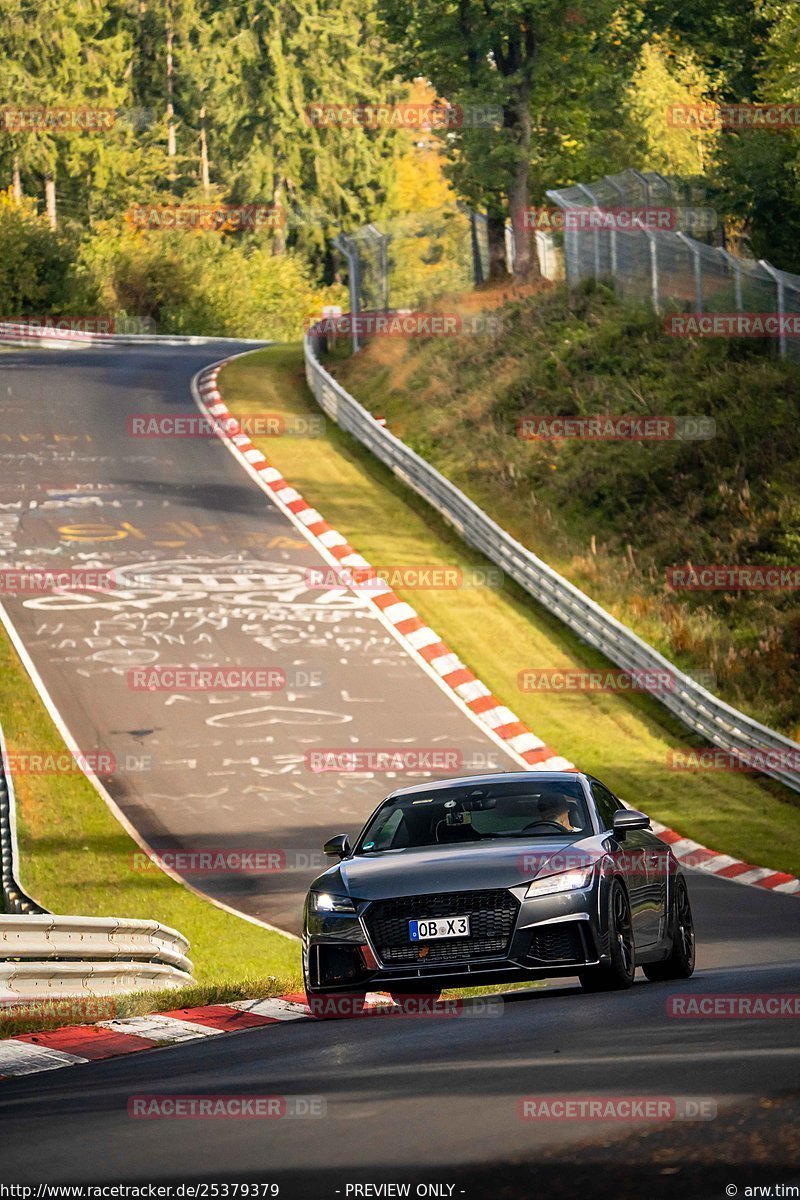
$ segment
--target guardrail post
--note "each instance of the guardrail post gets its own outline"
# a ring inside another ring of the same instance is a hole
[[[779,352],[781,358],[786,358],[788,351],[787,336],[783,324],[783,318],[785,314],[785,284],[782,272],[775,268],[766,260],[760,260],[759,265],[763,267],[775,281],[777,294],[777,311],[781,324],[779,338]]]

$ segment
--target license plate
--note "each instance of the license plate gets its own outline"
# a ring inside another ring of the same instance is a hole
[[[409,920],[409,936],[411,941],[429,940],[444,938],[470,936],[470,922],[468,916],[458,916],[429,919]]]

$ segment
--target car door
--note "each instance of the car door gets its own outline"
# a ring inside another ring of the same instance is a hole
[[[661,910],[657,900],[658,890],[655,884],[656,872],[652,842],[658,840],[647,830],[631,830],[626,833],[624,840],[615,839],[612,855],[626,881],[631,907],[631,915],[636,946],[641,948],[659,940]],[[598,781],[592,780],[590,784],[592,794],[601,822],[607,830],[612,831],[614,813],[625,807],[617,797]]]
[[[647,874],[647,910],[652,914],[652,923],[654,930],[653,940],[659,940],[665,936],[668,916],[667,909],[669,890],[669,876],[672,862],[669,847],[652,832],[644,830],[640,833],[644,841],[645,866]],[[651,920],[648,915],[648,929]]]

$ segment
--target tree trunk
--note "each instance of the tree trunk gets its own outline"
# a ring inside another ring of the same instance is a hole
[[[505,237],[505,219],[503,215],[488,213],[487,218],[488,250],[489,254],[489,280],[508,279]]]
[[[513,233],[514,251],[513,273],[515,278],[525,281],[537,280],[542,277],[532,230],[527,227],[526,215],[530,206],[529,174],[532,127],[530,115],[530,86],[523,86],[507,123],[515,130],[517,142],[517,159],[508,193],[508,200]]]
[[[173,41],[174,35],[173,30],[171,6],[167,5],[166,46],[166,64],[167,128],[168,143],[167,148],[168,157],[173,160],[176,156],[176,140],[174,116]],[[169,174],[169,180],[173,183],[176,177],[174,167],[171,163]]]
[[[286,249],[286,228],[284,218],[285,214],[282,206],[283,196],[283,181],[279,181],[273,188],[273,209],[275,217],[275,222],[273,226],[274,236],[272,247],[272,255],[282,255]]]
[[[55,179],[53,175],[47,175],[45,178],[45,190],[46,212],[51,229],[55,230],[57,227],[57,213],[56,196]]]
[[[19,157],[15,155],[13,161],[12,188],[13,199],[19,204],[22,200],[23,193],[22,189],[20,167]]]
[[[199,116],[200,128],[201,181],[204,194],[207,198],[210,188],[210,182],[206,126],[205,122],[206,116],[206,108],[204,104],[200,110]]]
[[[471,245],[473,265],[473,278],[475,287],[480,286],[484,281],[484,276],[483,267],[478,229],[478,217],[472,210],[470,213],[470,227]]]

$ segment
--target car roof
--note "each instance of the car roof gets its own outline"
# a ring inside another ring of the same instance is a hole
[[[505,783],[509,782],[530,782],[535,779],[538,783],[592,778],[582,772],[562,770],[560,771],[519,771],[497,772],[440,779],[395,790],[388,795],[387,799],[439,790],[455,786]]]

